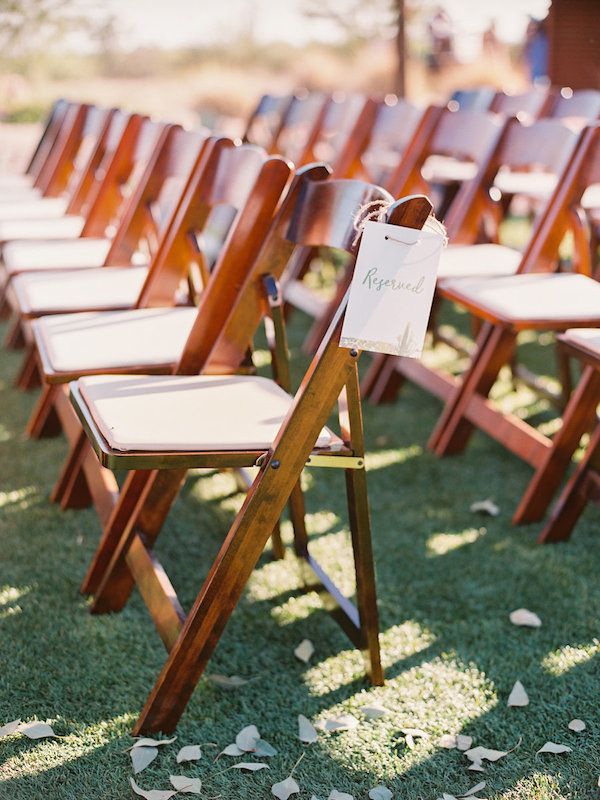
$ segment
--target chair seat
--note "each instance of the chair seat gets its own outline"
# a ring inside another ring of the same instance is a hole
[[[26,240],[76,238],[80,236],[84,223],[84,218],[79,216],[72,215],[49,219],[30,219],[0,220],[0,241],[5,242],[20,239]]]
[[[444,296],[477,310],[483,317],[492,321],[515,323],[530,323],[543,326],[547,322],[550,328],[554,323],[559,327],[593,324],[596,319],[600,322],[600,284],[594,280],[582,275],[562,273],[534,273],[495,278],[491,281],[479,278],[450,279],[444,282],[441,288]]]
[[[182,354],[187,338],[197,316],[197,309],[193,307],[134,309],[125,311],[70,314],[62,314],[44,317],[34,321],[33,330],[38,350],[42,354],[44,365],[50,368],[53,373],[64,373],[72,377],[104,371],[136,372],[144,368],[150,371],[160,367],[174,366]]]
[[[39,190],[33,188],[33,179],[31,175],[23,173],[18,173],[2,172],[0,175],[0,193],[6,191],[10,191],[14,189],[19,189],[23,188],[30,189],[39,193]]]
[[[68,203],[67,199],[60,197],[29,197],[3,198],[0,193],[0,221],[24,220],[47,220],[59,218],[65,214]]]
[[[85,237],[71,239],[29,240],[20,240],[7,242],[2,249],[2,256],[6,273],[12,275],[24,272],[50,270],[100,268],[104,263],[111,244],[110,240],[105,238]]]
[[[433,155],[428,157],[423,166],[422,172],[425,179],[431,183],[439,183],[444,184],[458,182],[462,182],[473,179],[477,173],[477,165],[473,162],[463,161],[447,156],[437,155]]]
[[[585,191],[582,197],[581,204],[583,208],[587,210],[600,209],[600,182],[589,186]]]
[[[438,279],[478,276],[503,276],[512,275],[517,271],[523,255],[518,251],[501,245],[491,244],[481,244],[479,245],[450,245],[442,251],[438,272]]]
[[[594,358],[600,359],[600,328],[576,328],[574,329],[568,329],[565,333],[561,335],[560,339],[571,347],[581,351],[586,355],[590,355]]]
[[[545,199],[550,196],[557,184],[557,176],[552,173],[539,172],[511,171],[506,170],[498,173],[494,181],[495,187],[500,190],[503,194],[511,196],[516,195],[520,195],[538,199]]]
[[[292,404],[292,398],[273,381],[257,376],[110,376],[87,376],[76,383],[97,427],[111,449],[120,451],[153,452],[186,452],[268,450]],[[330,447],[341,440],[325,427],[317,440],[317,448]]]
[[[19,311],[26,317],[36,317],[46,314],[65,313],[81,311],[112,310],[131,308],[136,302],[148,271],[147,267],[105,267],[96,269],[45,273],[27,273],[15,276],[11,284],[12,294],[11,302],[16,302]]]

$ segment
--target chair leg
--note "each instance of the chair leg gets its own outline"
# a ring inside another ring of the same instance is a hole
[[[121,490],[119,498],[104,528],[100,542],[80,589],[83,594],[95,594],[90,611],[97,614],[118,611],[124,607],[134,586],[134,581],[126,562],[127,553],[134,537],[140,532],[144,534],[146,546],[150,549],[158,537],[165,519],[188,472],[184,470],[140,470],[129,473]]]
[[[478,340],[476,353],[473,357],[471,365],[460,384],[448,400],[428,442],[428,448],[439,456],[459,453],[463,451],[467,444],[475,424],[466,416],[471,398],[476,394],[487,396],[495,381],[502,366],[510,361],[516,341],[516,335],[513,330],[489,324],[483,326]]]
[[[365,469],[345,470],[346,485],[356,578],[356,592],[361,631],[364,638],[364,653],[368,674],[373,685],[383,685],[384,677],[381,662],[379,639],[379,626],[370,521],[368,505],[366,474]]]
[[[538,521],[542,518],[567,468],[583,434],[592,428],[596,414],[596,408],[600,398],[600,374],[595,368],[587,366],[577,387],[565,409],[562,426],[553,439],[551,448],[547,451],[545,459],[536,471],[513,516],[513,524],[526,524]]]
[[[37,439],[56,436],[60,434],[62,427],[57,413],[54,404],[57,389],[56,385],[46,384],[33,410],[26,427],[26,433],[29,438],[33,439]]]
[[[20,367],[14,382],[14,387],[25,391],[40,387],[42,383],[37,360],[36,348],[34,343],[28,344]]]
[[[587,503],[587,482],[592,470],[597,471],[600,465],[600,426],[597,426],[584,456],[560,496],[552,512],[550,520],[543,529],[538,538],[538,543],[549,543],[567,540]]]
[[[558,344],[556,352],[559,382],[561,387],[560,394],[560,402],[562,412],[566,408],[573,390],[573,383],[571,369],[571,360],[567,352]]]
[[[17,315],[10,325],[5,337],[4,344],[7,349],[21,349],[25,344],[25,340],[20,319]]]
[[[373,389],[377,382],[380,374],[387,360],[393,357],[386,354],[380,353],[372,354],[370,363],[360,384],[361,396],[362,399],[369,398]]]
[[[50,496],[51,502],[58,503],[63,510],[67,508],[85,508],[91,505],[92,499],[87,481],[81,463],[89,444],[85,433],[81,432],[80,436],[71,448],[68,457],[54,486]]]
[[[374,383],[369,398],[370,404],[375,405],[386,404],[395,401],[405,381],[404,377],[398,368],[399,360],[398,356],[388,356],[382,365],[377,379]]]

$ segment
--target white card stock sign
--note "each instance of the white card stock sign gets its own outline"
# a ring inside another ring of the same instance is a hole
[[[445,244],[445,238],[441,231],[419,230],[367,220],[364,227],[350,290],[350,294],[340,341],[340,346],[415,358],[421,357],[432,304],[441,252]]]

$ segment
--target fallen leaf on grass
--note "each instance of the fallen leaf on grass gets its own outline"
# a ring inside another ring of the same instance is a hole
[[[481,772],[485,772],[485,770],[483,766],[481,761],[476,761],[469,765],[468,770],[473,771]]]
[[[305,639],[295,648],[294,652],[295,656],[301,661],[307,664],[314,653],[314,646],[310,640]]]
[[[458,795],[458,797],[463,798],[470,798],[486,787],[486,782],[482,781],[473,787],[467,792],[461,795]]]
[[[392,800],[393,796],[392,792],[386,787],[382,785],[378,785],[369,791],[368,797],[372,800]]]
[[[267,764],[262,762],[239,762],[234,764],[232,768],[248,771],[255,772],[260,770],[264,768],[269,768]]]
[[[577,732],[581,732],[586,729],[586,725],[584,721],[579,719],[574,719],[569,722],[568,727],[571,731]]]
[[[271,757],[277,755],[277,750],[269,743],[263,739],[259,739],[256,743],[253,753],[259,757]]]
[[[299,793],[300,788],[297,782],[291,776],[282,781],[271,786],[271,793],[279,800],[287,800],[293,794]]]
[[[175,789],[179,792],[194,794],[201,794],[201,780],[198,778],[190,778],[186,776],[180,776],[170,775],[170,781]]]
[[[211,674],[206,676],[209,681],[220,688],[227,690],[231,690],[239,688],[248,683],[248,680],[242,678],[236,675],[230,676],[215,674]]]
[[[18,729],[21,724],[21,720],[18,719],[11,722],[5,724],[4,726],[0,727],[0,738],[14,734]]]
[[[491,498],[486,498],[486,499],[472,503],[469,510],[473,513],[477,513],[486,514],[494,517],[499,515],[500,511],[499,507],[495,504]]]
[[[317,741],[318,735],[316,730],[308,718],[302,715],[298,715],[299,740],[307,744],[310,744]]]
[[[168,800],[178,792],[171,790],[145,790],[137,785],[133,778],[130,777],[130,783],[133,790],[137,795],[142,797],[146,800]]]
[[[462,735],[458,734],[456,738],[457,742],[456,747],[461,751],[466,751],[470,749],[472,745],[473,741],[472,737],[466,735]]]
[[[243,728],[236,737],[235,743],[240,750],[247,752],[251,752],[255,750],[257,742],[260,740],[260,734],[255,725],[250,725]]]
[[[239,756],[244,755],[245,751],[240,749],[234,742],[225,748],[219,755],[234,756]]]
[[[57,736],[56,735],[51,726],[43,722],[30,722],[32,723],[21,724],[18,728],[18,732],[22,733],[31,739],[37,739]]]
[[[520,681],[516,681],[512,689],[508,699],[507,704],[510,707],[524,707],[529,705],[529,698],[521,682]]]
[[[440,737],[438,744],[442,747],[446,749],[457,749],[457,736],[452,734],[445,734]]]
[[[359,725],[359,721],[351,714],[343,714],[323,721],[322,720],[315,723],[315,727],[322,730],[330,732],[335,732],[354,729]]]
[[[379,703],[375,702],[369,705],[361,707],[361,712],[369,719],[377,719],[389,713],[389,709],[388,709]]]
[[[500,751],[479,746],[465,751],[465,756],[471,761],[475,763],[480,763],[484,760],[487,760],[491,762],[495,762],[507,755],[509,751]]]
[[[201,748],[197,745],[189,745],[181,748],[177,755],[177,763],[181,763],[186,762],[195,761],[199,760],[202,756]]]
[[[158,749],[155,747],[135,747],[130,750],[130,755],[134,774],[137,774],[144,770],[158,755]]]
[[[328,800],[354,800],[354,797],[350,794],[333,789],[330,793]]]
[[[543,753],[560,754],[572,752],[572,748],[565,745],[559,744],[549,741],[548,741],[537,752],[539,754]]]
[[[536,628],[542,626],[542,621],[538,615],[524,608],[520,608],[512,612],[509,616],[511,623],[517,626],[533,627]]]
[[[132,747],[132,749],[140,747],[156,747],[170,744],[178,738],[176,736],[169,739],[162,739],[160,740],[148,738],[141,738],[137,740]]]

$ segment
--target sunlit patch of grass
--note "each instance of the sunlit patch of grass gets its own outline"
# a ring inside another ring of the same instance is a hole
[[[7,492],[0,492],[0,508],[11,508],[11,510],[25,510],[30,504],[30,500],[37,492],[35,487],[31,486],[26,486],[20,489]]]
[[[422,453],[422,447],[417,445],[403,448],[399,447],[393,449],[381,450],[377,452],[371,452],[367,453],[365,458],[367,470],[373,472],[380,470],[395,464],[400,464],[418,456]]]
[[[570,645],[566,645],[545,656],[542,662],[543,669],[554,676],[559,676],[571,670],[575,667],[586,663],[596,656],[600,655],[600,641],[595,639],[587,644],[578,646]]]
[[[459,533],[440,533],[434,534],[427,540],[426,547],[431,556],[437,556],[444,555],[451,551],[475,542],[483,535],[487,532],[486,528],[471,528]]]

